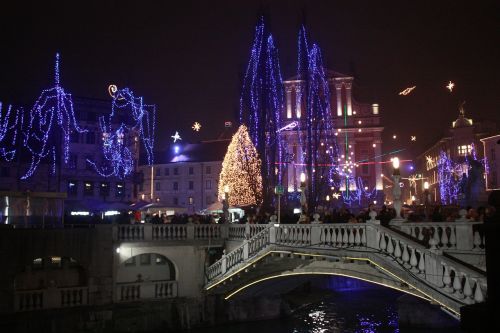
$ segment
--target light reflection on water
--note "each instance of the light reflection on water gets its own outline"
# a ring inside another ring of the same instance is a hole
[[[401,293],[386,288],[378,289],[370,290],[352,290],[337,292],[332,296],[318,303],[307,306],[297,311],[290,317],[282,319],[246,323],[216,327],[192,332],[217,333],[347,333],[400,333],[398,322],[398,316],[396,302]],[[440,332],[457,333],[462,332],[458,329],[405,329],[401,333],[435,333]]]

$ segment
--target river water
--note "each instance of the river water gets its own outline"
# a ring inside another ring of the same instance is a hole
[[[200,330],[194,330],[190,332],[223,333],[336,333],[373,333],[377,332],[384,333],[394,332],[409,333],[460,333],[458,321],[456,327],[447,329],[438,329],[400,328],[398,324],[398,316],[396,302],[402,293],[385,288],[371,290],[349,290],[337,292],[320,302],[306,306],[294,312],[292,316],[287,318],[229,325]]]

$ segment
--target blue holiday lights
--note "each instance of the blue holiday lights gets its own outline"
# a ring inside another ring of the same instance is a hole
[[[24,119],[24,114],[23,109],[16,109],[15,112],[10,104],[6,109],[4,114],[2,111],[2,104],[0,101],[0,157],[4,159],[5,161],[10,162],[14,159],[17,150],[18,140],[21,139],[21,129],[23,125]]]
[[[156,116],[156,106],[144,104],[142,97],[135,97],[132,91],[127,88],[113,90],[112,101],[112,113],[107,117],[103,116],[99,118],[99,125],[102,136],[102,144],[104,159],[103,165],[99,166],[95,162],[87,158],[87,163],[91,164],[99,175],[106,177],[115,176],[121,178],[128,176],[133,172],[135,159],[138,156],[131,151],[131,146],[137,152],[138,141],[141,140],[147,156],[148,166],[153,164],[153,158],[154,136]]]
[[[24,134],[24,144],[31,154],[31,162],[28,169],[21,179],[26,179],[32,176],[37,169],[41,161],[46,158],[52,158],[52,172],[55,173],[55,164],[62,162],[55,160],[59,157],[67,165],[69,157],[69,146],[70,136],[73,132],[84,133],[86,130],[78,126],[73,107],[73,103],[71,94],[65,92],[60,85],[59,60],[59,55],[57,52],[55,66],[55,86],[49,89],[43,91],[35,103],[30,112],[29,122]],[[62,152],[59,151],[62,145]]]

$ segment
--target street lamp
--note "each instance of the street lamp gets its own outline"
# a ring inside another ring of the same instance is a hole
[[[225,223],[229,223],[230,222],[229,219],[229,187],[230,186],[226,185],[224,187],[224,198],[222,204],[223,202],[223,211],[225,222]]]
[[[401,189],[399,185],[400,177],[401,179],[400,171],[399,166],[400,168],[400,162],[398,157],[394,157],[393,159],[392,157],[393,171],[392,177],[393,179],[393,193],[394,201],[393,205],[396,212],[396,217],[392,220],[401,220],[401,210],[402,206],[401,199]]]
[[[424,183],[424,208],[426,220],[428,220],[428,206],[430,201],[429,194],[429,183],[430,182],[426,181]]]

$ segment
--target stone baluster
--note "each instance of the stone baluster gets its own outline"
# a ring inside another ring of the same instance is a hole
[[[441,230],[442,230],[441,239],[441,243],[444,248],[448,247],[448,240],[447,229],[446,227],[442,227]]]
[[[365,228],[360,231],[362,231],[361,238],[361,244],[365,246],[367,245],[366,228]]]
[[[475,302],[480,303],[484,301],[484,296],[482,291],[481,286],[479,279],[476,279],[476,286],[474,294],[474,300]]]
[[[343,238],[342,240],[343,246],[347,246],[349,241],[348,234],[348,230],[347,228],[343,228]]]
[[[423,227],[419,227],[418,229],[419,231],[417,240],[418,239],[419,241],[423,241],[424,239],[424,229]]]
[[[455,269],[454,269],[453,288],[455,290],[454,295],[456,297],[459,299],[463,299],[464,297],[464,295],[462,289],[462,281],[457,270]]]
[[[425,261],[425,256],[423,252],[419,252],[420,255],[418,265],[418,270],[420,275],[424,275],[425,273],[425,266],[426,268]]]
[[[342,229],[340,228],[336,228],[336,245],[337,247],[341,247],[342,245]]]
[[[428,241],[430,249],[433,250],[437,250],[438,248],[439,240],[435,238],[438,232],[437,233],[437,228],[432,228],[433,232],[433,234],[429,236],[429,241]]]
[[[464,274],[463,275],[463,276],[465,279],[463,290],[464,298],[465,296],[464,301],[467,304],[471,304],[474,302],[473,297],[472,299],[473,294],[468,275]]]
[[[383,233],[381,233],[380,238],[381,236],[380,243],[380,249],[382,250],[386,250],[387,246],[385,234]]]
[[[348,228],[346,229],[349,233],[348,241],[349,245],[354,245],[354,228]]]
[[[418,262],[416,254],[416,252],[415,248],[411,248],[410,262],[409,260],[409,262],[411,267],[411,271],[415,273],[418,273],[418,267],[417,269]]]
[[[412,238],[416,238],[416,234],[415,230],[416,228],[415,226],[411,226],[410,229],[410,235]]]
[[[480,251],[482,250],[480,246],[482,245],[482,240],[480,235],[478,231],[475,231],[474,234],[473,243],[474,247],[473,250],[476,251]]]
[[[388,239],[386,251],[391,255],[394,253],[394,246],[392,238],[388,235]]]
[[[399,263],[402,263],[401,256],[401,250],[400,243],[398,239],[395,240],[394,255],[396,259]]]
[[[407,244],[402,244],[403,248],[402,259],[404,266],[408,268],[411,268],[411,265],[409,264],[410,258],[408,251],[408,247]]]
[[[355,237],[354,242],[356,246],[359,246],[361,242],[361,238],[360,234],[361,232],[361,228],[357,228],[359,229],[356,229],[356,233]]]
[[[443,276],[444,290],[450,293],[453,292],[453,288],[451,287],[451,283],[452,281],[450,275],[449,269],[447,265],[443,262],[442,264],[444,268]]]
[[[455,227],[451,227],[450,230],[450,235],[449,240],[450,248],[455,249],[457,244],[456,236],[456,232]]]

